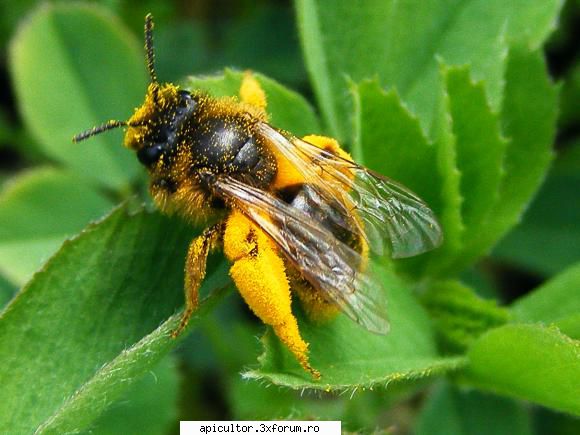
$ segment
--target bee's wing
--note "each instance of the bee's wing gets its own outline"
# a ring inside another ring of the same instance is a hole
[[[411,191],[399,184],[353,162],[340,157],[303,140],[277,130],[265,123],[260,123],[258,127],[260,135],[279,151],[314,187],[323,201],[336,200],[337,195],[343,205],[342,214],[348,216],[354,212],[360,218],[358,229],[365,237],[373,252],[383,256],[385,243],[390,245],[390,252],[393,258],[411,257],[438,247],[442,241],[442,231],[434,214],[428,206]]]
[[[385,294],[380,282],[371,276],[371,270],[367,267],[361,268],[365,261],[359,253],[340,241],[327,229],[303,212],[289,205],[266,192],[250,186],[227,176],[220,176],[214,181],[214,192],[242,212],[272,238],[284,255],[302,274],[305,278],[331,302],[335,303],[344,313],[370,331],[377,333],[387,333],[389,328],[387,317]]]

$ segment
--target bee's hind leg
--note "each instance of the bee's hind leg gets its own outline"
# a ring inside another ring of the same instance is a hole
[[[254,313],[266,324],[271,325],[275,333],[282,342],[293,354],[302,367],[309,372],[316,379],[320,379],[320,373],[310,365],[308,355],[308,345],[301,337],[297,321],[291,310],[291,294],[284,263],[278,252],[274,243],[263,231],[240,212],[234,210],[228,218],[223,240],[225,256],[234,263],[230,270],[230,274],[243,298]]]
[[[220,243],[224,228],[224,223],[219,223],[204,230],[202,234],[193,240],[190,244],[186,258],[185,269],[185,283],[184,287],[185,293],[185,306],[179,326],[172,333],[172,337],[175,338],[181,334],[187,325],[192,315],[198,307],[199,301],[199,289],[206,274],[207,257],[212,250]]]

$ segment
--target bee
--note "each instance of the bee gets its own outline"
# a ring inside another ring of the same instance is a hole
[[[150,14],[145,17],[145,42],[146,62],[150,80],[144,102],[127,121],[112,120],[77,135],[72,140],[78,142],[112,129],[126,127],[124,145],[133,151],[150,176],[150,192],[157,207],[165,213],[176,213],[193,222],[212,222],[190,245],[185,263],[185,306],[180,325],[173,333],[174,338],[182,332],[198,305],[198,290],[205,276],[207,256],[219,246],[232,263],[230,274],[240,293],[254,313],[275,332],[305,370],[318,379],[321,374],[309,363],[308,344],[302,339],[291,305],[292,294],[297,295],[312,319],[329,318],[341,311],[369,331],[385,335],[389,328],[383,284],[374,275],[371,253],[399,258],[414,256],[435,248],[442,243],[442,231],[434,214],[424,202],[408,189],[354,162],[334,139],[321,136],[296,137],[269,124],[266,109],[266,97],[257,80],[249,72],[244,78],[240,91],[241,101],[233,98],[214,98],[200,91],[183,89],[171,83],[160,83],[156,76],[153,42],[153,20]]]

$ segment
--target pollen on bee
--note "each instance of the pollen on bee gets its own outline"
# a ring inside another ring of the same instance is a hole
[[[227,258],[233,262],[230,273],[240,293],[253,312],[265,323],[271,325],[279,338],[295,356],[302,366],[317,378],[321,375],[310,366],[307,354],[309,345],[301,338],[296,319],[291,311],[291,293],[284,263],[271,239],[260,229],[241,213],[234,211],[230,215],[227,221],[223,239],[224,243],[224,252]]]
[[[246,71],[240,89],[240,96],[243,101],[248,104],[257,108],[261,109],[265,112],[266,107],[267,103],[266,94],[257,80],[254,76],[250,71]]]

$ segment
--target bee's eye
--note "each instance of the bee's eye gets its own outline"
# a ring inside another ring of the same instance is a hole
[[[164,149],[162,144],[155,144],[151,146],[141,148],[137,153],[138,160],[144,165],[148,167],[152,166],[152,165],[158,161],[162,154]]]

